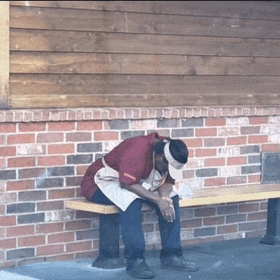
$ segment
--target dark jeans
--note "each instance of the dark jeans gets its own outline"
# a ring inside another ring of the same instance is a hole
[[[136,258],[144,258],[145,246],[145,241],[141,223],[142,216],[141,211],[144,200],[140,199],[137,199],[130,204],[126,211],[120,213],[120,221],[123,241],[125,248],[124,255],[127,260],[128,267]],[[162,247],[161,254],[161,258],[173,255],[182,256],[182,250],[180,236],[180,219],[179,196],[172,197],[176,216],[174,223],[168,223],[163,217],[157,205],[151,202],[144,201],[155,209],[158,216]],[[104,204],[115,205],[99,190],[97,190],[90,201]]]

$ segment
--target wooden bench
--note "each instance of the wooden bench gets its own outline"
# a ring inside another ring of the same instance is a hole
[[[256,185],[234,186],[215,188],[209,188],[193,190],[192,198],[180,200],[180,208],[185,207],[189,207],[220,204],[229,203],[237,203],[249,201],[263,200],[268,199],[267,235],[261,240],[261,243],[268,244],[275,244],[279,243],[280,229],[280,225],[278,221],[278,216],[280,219],[280,208],[279,204],[280,192],[280,184],[260,184]],[[120,213],[120,209],[116,206],[104,205],[90,202],[84,199],[77,199],[66,201],[66,208],[96,213],[100,213],[100,225],[99,256],[93,264],[94,267],[109,268],[122,267],[125,265],[123,260],[119,256],[119,232],[118,213]],[[149,206],[144,204],[142,210],[143,211],[149,211]]]

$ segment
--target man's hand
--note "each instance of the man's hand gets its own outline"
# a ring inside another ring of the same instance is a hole
[[[169,197],[162,197],[161,200],[159,200],[158,206],[161,212],[163,217],[169,222],[171,223],[174,222],[175,218],[175,212],[172,199]]]

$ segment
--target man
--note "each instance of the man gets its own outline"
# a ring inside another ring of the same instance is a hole
[[[155,277],[155,275],[146,264],[144,256],[145,248],[145,243],[144,236],[141,224],[141,213],[142,203],[146,202],[155,209],[158,216],[162,248],[160,256],[162,269],[170,269],[190,271],[199,270],[194,263],[186,261],[182,255],[182,250],[180,236],[180,219],[179,196],[173,191],[174,180],[169,173],[169,164],[180,170],[187,163],[188,157],[188,151],[187,147],[183,141],[166,138],[159,136],[156,132],[149,135],[126,139],[122,142],[103,158],[98,160],[89,167],[84,177],[81,185],[82,189],[82,193],[89,201],[107,204],[116,204],[122,211],[120,215],[120,221],[124,246],[124,255],[126,259],[126,270],[128,274],[134,277],[144,279],[150,279]]]

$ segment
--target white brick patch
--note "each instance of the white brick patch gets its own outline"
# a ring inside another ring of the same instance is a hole
[[[37,155],[44,154],[44,150],[42,145],[38,145],[34,144],[32,145],[24,145],[18,146],[18,155]]]
[[[222,177],[230,177],[237,176],[241,175],[241,168],[240,166],[234,167],[230,167],[226,166],[228,167],[223,167],[219,168],[219,176]]]
[[[240,135],[240,127],[222,127],[218,128],[218,136],[235,136]]]
[[[227,123],[227,126],[244,126],[249,125],[249,118],[247,117],[241,117],[239,118],[230,118],[226,119]]]
[[[231,156],[240,155],[240,148],[238,147],[223,147],[218,149],[218,156],[222,156],[227,157]]]

